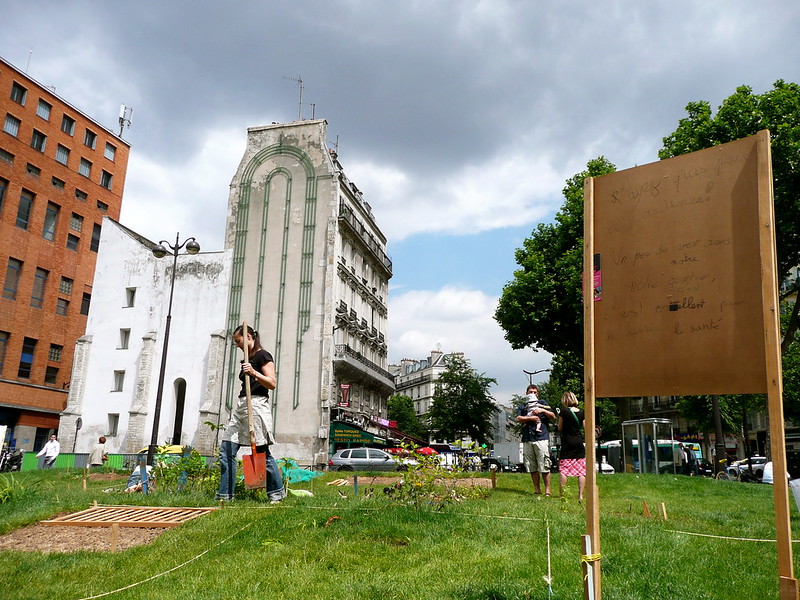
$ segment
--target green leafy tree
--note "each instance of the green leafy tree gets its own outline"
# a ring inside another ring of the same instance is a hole
[[[470,365],[469,361],[459,354],[448,355],[446,369],[440,374],[436,381],[433,399],[429,412],[429,416],[431,431],[437,439],[455,441],[466,435],[480,444],[490,441],[493,433],[491,418],[498,409],[490,392],[491,385],[496,384],[496,379],[477,373]]]
[[[413,401],[409,396],[399,394],[395,394],[388,399],[387,408],[387,415],[388,419],[397,422],[397,429],[405,433],[415,437],[423,437],[425,433],[425,428],[416,414]]]
[[[544,350],[553,356],[551,380],[571,389],[581,389],[583,378],[583,318],[581,281],[583,252],[583,187],[585,178],[604,175],[616,171],[615,166],[602,156],[588,162],[586,170],[575,175],[567,181],[563,192],[565,201],[552,223],[540,223],[514,255],[520,268],[515,271],[513,280],[504,286],[494,317],[505,332],[505,337],[514,349],[528,348]]]
[[[734,94],[724,100],[714,116],[707,101],[690,102],[686,107],[688,116],[680,120],[677,129],[663,140],[664,145],[658,156],[665,159],[736,140],[754,134],[763,129],[770,129],[772,159],[778,278],[784,281],[791,269],[800,263],[800,159],[800,85],[777,80],[771,90],[759,95],[754,94],[749,86],[739,86]],[[785,324],[781,351],[786,352],[797,334],[799,303],[795,303]],[[786,290],[785,295],[792,291]]]

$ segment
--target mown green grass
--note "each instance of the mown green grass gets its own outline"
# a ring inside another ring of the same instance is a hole
[[[548,572],[547,534],[549,530],[553,599],[583,598],[579,539],[585,528],[585,514],[575,497],[574,481],[565,499],[534,497],[528,474],[502,474],[490,496],[426,511],[395,504],[365,474],[359,477],[359,497],[354,497],[353,488],[325,485],[341,474],[331,473],[304,486],[316,495],[309,498],[292,496],[276,507],[249,498],[168,531],[151,544],[116,553],[82,551],[66,554],[0,551],[0,596],[6,600],[81,599],[135,585],[105,597],[115,599],[303,599],[458,600],[550,599],[545,577]],[[677,531],[746,538],[775,539],[771,486],[682,477],[618,475],[600,477],[600,492],[603,598],[612,599],[778,598],[776,544],[689,536]],[[148,496],[104,492],[110,483],[92,481],[84,492],[79,473],[37,471],[14,476],[21,491],[0,507],[0,533],[62,512],[83,509],[93,503],[192,506],[212,505],[211,495],[154,493]],[[666,503],[668,521],[658,518],[660,502]],[[643,501],[648,503],[653,517],[643,517]],[[797,513],[792,505],[793,529],[797,529]]]

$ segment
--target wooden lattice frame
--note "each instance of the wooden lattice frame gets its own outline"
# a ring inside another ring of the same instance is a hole
[[[63,526],[110,527],[116,524],[121,527],[160,528],[176,527],[189,520],[205,515],[218,508],[214,507],[191,508],[175,507],[110,506],[94,506],[88,509],[41,522],[45,525]]]

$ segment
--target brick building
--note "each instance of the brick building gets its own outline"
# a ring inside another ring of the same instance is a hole
[[[0,118],[3,124],[0,134],[0,279],[3,285],[0,300],[0,425],[8,425],[7,440],[28,451],[38,447],[59,424],[59,413],[65,408],[75,343],[85,330],[103,216],[119,217],[130,147],[124,140],[4,60],[0,58]]]

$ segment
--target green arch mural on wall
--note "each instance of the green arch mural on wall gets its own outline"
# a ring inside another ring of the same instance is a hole
[[[292,401],[293,410],[299,406],[299,380],[302,351],[302,336],[310,327],[311,305],[311,292],[313,281],[314,236],[316,224],[317,176],[311,160],[303,150],[283,143],[281,137],[281,142],[263,149],[254,155],[243,170],[239,185],[229,305],[228,326],[231,331],[242,323],[241,307],[244,282],[244,267],[248,244],[248,222],[253,190],[253,176],[266,161],[278,155],[286,155],[297,159],[305,172],[305,194],[300,276],[298,287],[299,300],[295,354],[295,368]],[[260,310],[264,279],[265,250],[267,245],[267,215],[270,202],[281,200],[270,198],[270,183],[274,177],[282,176],[287,178],[286,192],[283,199],[285,206],[281,245],[278,317],[276,324],[274,355],[276,363],[276,371],[279,371],[282,352],[284,317],[284,305],[286,290],[286,270],[288,259],[289,220],[291,213],[291,197],[294,180],[290,171],[283,167],[277,167],[268,174],[265,180],[265,186],[261,229],[258,241],[258,278],[256,284],[256,311],[252,328],[259,329],[261,317]],[[227,405],[231,409],[234,388],[238,380],[230,377]],[[278,389],[273,392],[273,423],[277,422]],[[235,373],[237,368],[237,353],[233,352],[229,364],[229,373]]]

